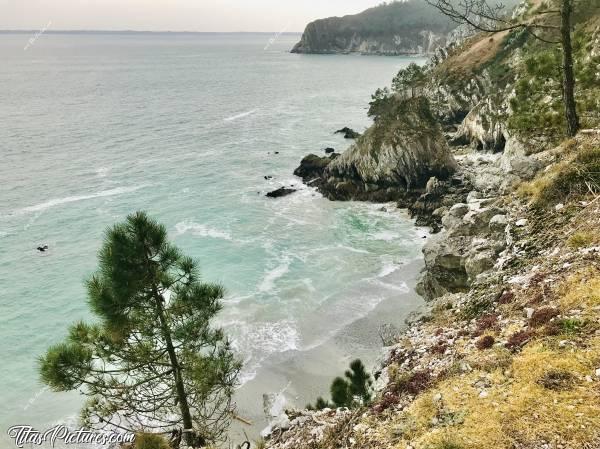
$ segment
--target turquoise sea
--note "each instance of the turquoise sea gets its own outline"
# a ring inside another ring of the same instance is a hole
[[[320,394],[327,394],[329,383],[356,356],[372,364],[382,352],[377,327],[385,322],[401,325],[407,314],[422,305],[411,289],[421,265],[420,253],[424,235],[402,211],[371,204],[329,202],[291,175],[303,156],[330,146],[342,152],[350,143],[332,132],[347,125],[362,132],[370,123],[365,110],[374,89],[388,85],[397,71],[415,59],[394,57],[292,55],[288,52],[300,35],[131,33],[111,34],[42,34],[26,49],[30,34],[0,34],[0,358],[0,447],[11,447],[4,430],[14,424],[30,424],[40,428],[75,417],[82,400],[78,393],[60,394],[47,391],[38,381],[36,359],[50,345],[61,340],[70,322],[89,318],[83,283],[95,269],[97,252],[106,228],[137,209],[144,209],[164,223],[177,245],[200,262],[205,280],[221,282],[228,291],[220,321],[245,364],[238,400],[241,415],[255,422],[252,433],[267,425],[262,413],[262,393],[280,393],[289,403],[302,406]],[[263,194],[280,186],[293,184],[301,191],[282,199],[268,200]],[[40,243],[50,247],[44,254],[35,250]]]

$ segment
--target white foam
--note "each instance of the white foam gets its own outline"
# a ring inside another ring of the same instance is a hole
[[[96,175],[100,178],[105,178],[110,170],[109,168],[105,167],[101,167],[95,170]]]
[[[384,282],[378,279],[374,279],[369,281],[369,283],[391,290],[403,293],[408,293],[410,290],[405,282],[402,282],[398,284],[395,284]]]
[[[401,237],[397,234],[397,233],[389,231],[382,231],[370,235],[370,239],[372,240],[387,241],[391,241],[396,240]]]
[[[391,262],[384,262],[383,266],[377,276],[378,278],[382,278],[387,276],[393,273],[399,269],[401,265]]]
[[[221,239],[231,241],[232,237],[228,232],[216,229],[204,224],[199,224],[192,221],[186,221],[175,224],[176,236],[187,234],[188,232],[195,236],[206,237],[217,239]]]
[[[121,187],[102,191],[91,194],[85,195],[71,196],[62,198],[52,199],[40,204],[24,208],[19,211],[22,213],[39,212],[59,205],[93,199],[97,198],[114,196],[134,192],[145,187],[146,186],[135,186],[131,187]]]
[[[234,121],[251,115],[257,112],[260,109],[256,109],[242,113],[223,119],[226,122]]]
[[[300,335],[296,327],[296,323],[291,320],[284,320],[268,323],[250,323],[238,320],[234,320],[223,325],[230,336],[233,349],[238,353],[246,356],[239,382],[243,384],[252,380],[265,359],[271,355],[299,349],[300,343]]]
[[[275,268],[267,272],[265,276],[261,282],[258,287],[258,291],[263,293],[267,292],[271,292],[275,287],[275,282],[289,271],[289,261],[288,259]]]

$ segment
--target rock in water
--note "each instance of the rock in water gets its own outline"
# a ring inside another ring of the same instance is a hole
[[[335,134],[344,134],[344,138],[347,139],[357,139],[360,135],[361,134],[348,127],[345,127],[341,129],[336,131],[335,130]]]
[[[327,198],[339,200],[397,201],[409,199],[413,201],[424,192],[427,183],[433,176],[442,181],[448,179],[457,170],[457,165],[450,151],[441,129],[430,112],[427,100],[420,98],[406,100],[398,99],[397,110],[392,121],[388,119],[381,123],[376,123],[367,130],[363,136],[342,155],[330,161],[312,155],[305,159],[296,173],[306,179],[305,175],[311,167],[310,173],[314,178],[318,177],[314,184]]]
[[[329,164],[333,160],[329,157],[322,157],[312,154],[310,154],[304,158],[301,162],[300,166],[294,171],[294,175],[301,177],[305,183],[308,183],[316,178],[320,178],[323,174],[325,169]]]
[[[266,196],[270,198],[278,198],[286,196],[291,194],[297,191],[296,189],[282,187],[274,191],[267,193]]]
[[[330,147],[326,148],[324,150],[326,154],[330,154],[335,153],[335,149]]]

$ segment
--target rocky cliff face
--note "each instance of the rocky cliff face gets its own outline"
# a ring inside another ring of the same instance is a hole
[[[313,155],[305,158],[296,173],[330,199],[340,200],[399,201],[414,200],[426,191],[428,181],[433,178],[440,181],[449,180],[458,167],[452,155],[439,125],[433,121],[426,100],[420,98],[411,100],[402,106],[403,112],[401,116],[384,123],[377,123],[370,128],[345,152],[332,158],[319,158]]]
[[[450,34],[456,25],[422,0],[411,0],[404,2],[397,2],[372,8],[359,14],[318,20],[309,24],[306,28],[301,40],[293,49],[292,53],[354,53],[388,55],[432,54],[437,49],[446,45]]]

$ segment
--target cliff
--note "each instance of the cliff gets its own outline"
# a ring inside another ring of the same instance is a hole
[[[425,271],[418,291],[428,300],[427,312],[405,324],[404,331],[385,350],[385,357],[375,369],[375,400],[354,409],[288,411],[286,425],[275,428],[265,444],[268,448],[467,449],[494,448],[503,449],[600,448],[600,171],[600,4],[592,0],[575,19],[575,70],[578,83],[578,106],[584,128],[575,138],[565,139],[556,51],[520,31],[477,35],[460,45],[438,51],[422,77],[403,72],[395,79],[393,90],[379,91],[370,106],[376,122],[347,152],[328,161],[313,159],[314,177],[305,177],[332,198],[337,195],[328,189],[340,187],[341,196],[347,195],[346,181],[368,180],[370,200],[378,200],[378,192],[408,188],[414,195],[401,197],[398,206],[408,207],[418,219],[432,224],[436,232],[424,246]],[[436,151],[426,151],[421,139],[413,141],[398,131],[422,123],[425,135],[435,136]],[[394,170],[413,154],[420,154],[413,182],[407,182]],[[415,96],[428,105],[428,113],[389,115],[398,104],[415,104]],[[431,161],[440,161],[440,154],[446,167],[454,167],[448,178],[431,178],[423,185]],[[521,11],[531,17],[542,2],[535,2]],[[373,139],[372,135],[397,136],[397,140]],[[330,183],[329,178],[345,181]]]
[[[292,53],[353,53],[394,55],[430,54],[440,47],[445,46],[450,33],[457,25],[422,0],[410,0],[405,2],[394,2],[369,9],[359,14],[318,20],[308,24],[300,42],[293,48]]]
[[[388,112],[387,120],[379,120],[371,127],[345,152],[332,158],[319,158],[314,155],[304,160],[296,173],[330,199],[341,200],[397,201],[414,199],[425,192],[427,183],[432,177],[442,180],[450,178],[456,170],[457,166],[439,125],[432,116],[428,103],[425,99],[415,98],[408,101],[394,100],[392,110]]]

